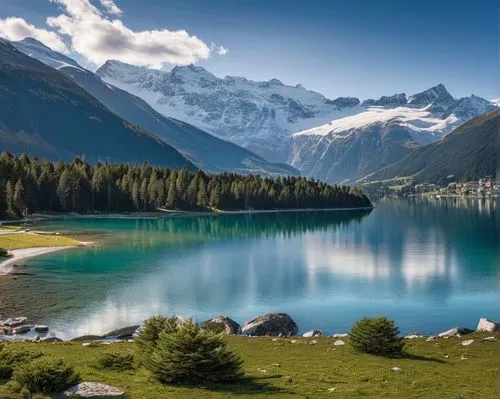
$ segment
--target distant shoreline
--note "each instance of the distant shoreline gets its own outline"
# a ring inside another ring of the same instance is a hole
[[[74,213],[48,214],[39,213],[33,214],[31,218],[21,220],[3,221],[4,224],[12,224],[50,220],[79,219],[164,219],[172,217],[187,216],[209,216],[246,214],[279,213],[327,211],[327,212],[340,211],[373,210],[374,206],[368,207],[332,208],[316,208],[284,209],[252,210],[229,210],[207,211],[180,211],[175,210],[143,211],[134,212],[112,213],[78,214]]]

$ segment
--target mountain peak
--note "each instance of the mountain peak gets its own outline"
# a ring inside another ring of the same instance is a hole
[[[453,104],[455,100],[447,90],[445,86],[441,82],[439,84],[428,89],[422,92],[410,96],[408,100],[408,104],[419,106],[430,106],[432,111],[440,112],[444,112]]]
[[[378,100],[370,99],[365,100],[362,105],[367,106],[397,106],[407,104],[407,99],[405,93],[397,93],[391,96],[381,96]]]
[[[28,45],[32,45],[46,49],[51,50],[50,48],[40,41],[32,37],[26,37],[26,38],[18,42]]]

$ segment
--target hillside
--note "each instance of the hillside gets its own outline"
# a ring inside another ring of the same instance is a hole
[[[500,129],[499,125],[500,117],[500,109],[496,109],[473,119],[456,129],[440,141],[415,150],[399,161],[369,176],[368,180],[383,180],[405,176],[413,176],[419,181],[433,182],[442,180],[448,176],[454,175],[454,180],[462,181],[473,180],[489,175],[495,176],[498,170],[498,155],[500,143]]]
[[[270,175],[298,175],[299,173],[295,168],[284,164],[273,164],[246,149],[212,135],[187,123],[166,117],[155,110],[143,100],[125,91],[106,83],[98,76],[82,67],[75,61],[50,49],[34,39],[29,38],[19,42],[13,42],[14,46],[26,54],[43,62],[68,76],[78,85],[86,90],[110,110],[123,118],[148,130],[175,148],[197,166],[208,172],[219,172],[228,171],[247,174],[252,173]]]
[[[118,162],[142,162],[146,160],[155,165],[179,168],[185,166],[194,168],[193,164],[172,147],[142,128],[131,124],[109,110],[87,92],[56,70],[20,52],[7,42],[0,40],[0,149],[18,153],[25,152],[43,158],[70,160],[76,155],[82,155],[91,163],[99,160]]]

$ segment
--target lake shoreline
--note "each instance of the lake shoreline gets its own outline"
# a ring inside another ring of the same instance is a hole
[[[331,208],[316,208],[284,209],[252,210],[228,210],[206,211],[179,211],[175,210],[145,211],[132,212],[112,213],[81,214],[71,213],[50,214],[38,213],[27,219],[19,220],[10,220],[2,221],[3,224],[18,224],[41,221],[54,220],[77,219],[147,219],[151,220],[171,218],[171,217],[204,216],[230,215],[247,214],[281,213],[302,212],[327,212],[350,211],[362,211],[373,210],[375,206],[367,207]]]
[[[85,247],[91,244],[90,242],[80,242],[80,245],[64,246],[42,247],[35,247],[19,248],[10,250],[9,253],[12,255],[1,262],[0,263],[0,276],[8,275],[13,273],[18,262],[23,262],[29,259],[54,252],[75,248]]]

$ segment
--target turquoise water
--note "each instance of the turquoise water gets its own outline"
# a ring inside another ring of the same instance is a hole
[[[439,202],[383,201],[371,212],[302,212],[182,217],[159,220],[71,220],[47,222],[36,227],[66,232],[85,233],[100,243],[97,247],[67,250],[28,260],[20,275],[0,278],[0,315],[21,314],[48,324],[58,336],[69,337],[78,335],[104,333],[114,328],[138,323],[149,315],[158,313],[189,315],[200,321],[218,314],[226,314],[242,324],[249,319],[264,312],[277,311],[290,313],[303,331],[315,328],[331,333],[347,331],[353,322],[360,317],[383,314],[395,319],[404,333],[413,330],[428,334],[456,326],[474,327],[481,316],[500,320],[499,293],[499,229],[498,202],[481,200],[472,201],[448,200]]]

